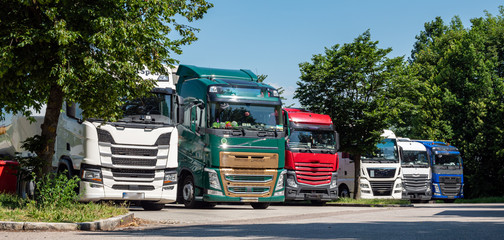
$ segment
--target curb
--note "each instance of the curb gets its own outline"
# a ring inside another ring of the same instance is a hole
[[[86,231],[109,231],[113,230],[119,226],[125,224],[132,222],[134,218],[134,213],[128,213],[128,214],[92,222],[70,223],[60,223],[38,222],[12,222],[0,221],[0,231],[64,231],[75,231],[79,230]]]
[[[338,203],[334,203],[332,204],[328,204],[325,206],[340,206],[357,207],[414,207],[414,205],[412,204],[352,204]]]

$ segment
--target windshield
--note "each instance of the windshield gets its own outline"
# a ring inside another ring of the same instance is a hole
[[[460,156],[461,155],[455,154],[457,155],[453,154],[448,155],[444,154],[439,154],[435,156],[434,165],[441,166],[461,166],[462,160]]]
[[[291,148],[308,148],[331,149],[335,149],[335,143],[334,132],[328,131],[319,131],[297,130],[293,130],[290,135],[288,141],[288,146]]]
[[[253,104],[233,103],[225,103],[221,102],[219,103],[210,103],[210,112],[209,125],[213,128],[231,128],[236,129],[240,128],[245,129],[272,130],[281,129],[283,126],[283,120],[281,112],[281,106],[257,105]]]
[[[391,162],[398,163],[398,154],[397,150],[396,141],[395,139],[385,139],[376,145],[376,148],[374,152],[363,154],[361,157],[362,162]]]
[[[156,94],[149,97],[135,99],[135,100],[128,101],[121,107],[124,113],[122,121],[143,122],[150,122],[172,124],[172,96],[163,94]]]
[[[424,151],[403,151],[402,154],[402,166],[406,167],[411,166],[423,166],[427,167],[429,165],[427,155],[428,154]]]

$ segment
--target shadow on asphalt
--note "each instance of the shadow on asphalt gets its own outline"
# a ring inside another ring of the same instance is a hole
[[[145,230],[81,233],[84,236],[93,236],[98,238],[117,237],[152,237],[159,238],[163,237],[182,238],[198,237],[215,238],[278,238],[297,239],[301,238],[320,239],[350,238],[367,239],[458,239],[497,239],[502,238],[504,222],[439,222],[429,221],[427,222],[382,222],[360,223],[329,223],[285,224],[258,224],[236,225],[212,225],[172,226],[162,227]]]
[[[470,205],[464,203],[460,204],[456,203],[447,204],[444,203],[440,204],[414,204],[414,207],[419,208],[462,208],[466,209],[475,208],[485,208],[485,209],[489,208],[502,209],[504,210],[504,206],[502,203],[494,205],[490,204],[475,204],[471,203]]]

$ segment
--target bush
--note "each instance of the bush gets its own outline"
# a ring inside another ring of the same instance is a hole
[[[40,207],[68,207],[75,203],[78,199],[78,194],[75,190],[78,186],[80,179],[76,176],[74,176],[70,179],[68,179],[66,172],[61,173],[51,173],[44,176],[40,179],[35,179],[35,199],[36,204]],[[35,174],[31,175],[35,178]]]

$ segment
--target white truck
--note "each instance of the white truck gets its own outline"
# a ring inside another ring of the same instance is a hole
[[[349,198],[353,197],[355,180],[354,176],[356,175],[354,173],[355,165],[351,155],[347,153],[343,152],[338,152],[338,156],[340,156],[339,161],[338,176],[337,180],[338,188],[338,194],[340,198]]]
[[[146,210],[161,210],[166,203],[176,202],[177,192],[178,142],[178,132],[176,126],[178,104],[181,98],[177,97],[172,74],[166,75],[153,75],[148,70],[140,72],[140,76],[145,79],[157,79],[158,87],[154,89],[151,97],[128,102],[123,107],[125,114],[123,118],[116,122],[107,122],[97,119],[89,119],[83,120],[81,111],[78,103],[73,104],[65,103],[63,107],[64,111],[60,114],[55,145],[55,152],[52,163],[53,169],[63,173],[66,169],[70,176],[77,175],[81,178],[79,189],[80,193],[80,200],[84,202],[105,200],[118,201],[128,200],[138,203]],[[5,127],[5,132],[2,140],[0,154],[17,155],[21,154],[26,156],[26,151],[21,148],[22,142],[27,138],[41,133],[41,126],[44,116],[44,111],[33,115],[36,121],[31,124],[26,117],[13,116],[10,124]]]
[[[381,136],[385,138],[377,144],[375,152],[367,154],[363,154],[361,157],[361,175],[360,182],[361,198],[366,199],[374,199],[378,198],[383,199],[402,199],[402,177],[399,153],[395,134],[389,130],[384,130],[384,132]]]
[[[395,134],[389,130],[384,130],[384,133],[380,136],[384,138],[376,147],[376,149],[373,153],[362,154],[361,158],[360,177],[360,193],[362,199],[401,199],[403,190],[402,185],[402,177],[400,161],[400,155]],[[353,197],[354,181],[355,177],[354,170],[355,169],[354,160],[350,155],[342,152],[338,172],[338,188],[340,197]]]
[[[421,143],[413,141],[407,138],[398,138],[397,143],[399,147],[401,158],[403,192],[402,198],[414,201],[426,201],[430,200],[432,196],[431,183],[432,175],[427,152],[426,147]]]

